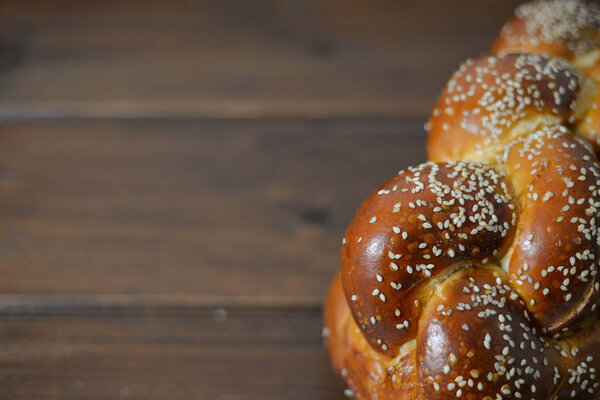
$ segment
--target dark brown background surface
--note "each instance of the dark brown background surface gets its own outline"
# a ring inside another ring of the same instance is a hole
[[[495,0],[356,1],[352,0],[86,1],[2,0],[0,12],[0,399],[342,399],[342,389],[331,371],[321,341],[321,303],[330,280],[338,266],[338,252],[345,227],[361,202],[374,188],[402,168],[425,160],[423,125],[440,89],[463,58],[483,53],[517,1]]]

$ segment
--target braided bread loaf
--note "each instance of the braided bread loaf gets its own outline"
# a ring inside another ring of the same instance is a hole
[[[449,399],[600,399],[600,278],[598,274],[600,251],[600,126],[600,8],[577,0],[554,0],[521,5],[493,44],[492,55],[465,62],[448,82],[427,124],[429,162],[403,171],[379,187],[361,206],[343,238],[341,270],[331,285],[325,307],[325,335],[334,366],[348,385],[347,394],[360,399],[428,400]]]

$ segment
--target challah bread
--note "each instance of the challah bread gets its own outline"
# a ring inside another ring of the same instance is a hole
[[[444,90],[428,122],[428,154],[431,161],[401,172],[377,189],[361,206],[343,238],[341,271],[332,283],[325,306],[325,331],[333,364],[348,384],[348,394],[360,399],[436,400],[441,399],[600,399],[600,277],[598,271],[600,244],[600,169],[594,135],[597,83],[592,75],[596,37],[600,38],[599,9],[578,1],[549,1],[520,6],[492,49],[497,54],[467,61],[456,72]],[[558,32],[544,33],[547,18],[559,27]],[[520,50],[547,54],[524,54]]]

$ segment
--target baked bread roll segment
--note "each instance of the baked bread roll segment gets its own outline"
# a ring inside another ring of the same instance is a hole
[[[575,134],[585,138],[596,150],[600,150],[600,119],[597,114],[600,103],[600,93],[597,88],[600,81],[600,5],[576,0],[553,0],[528,3],[517,8],[514,17],[506,23],[491,49],[491,54],[528,53],[542,54],[567,60],[586,77],[584,90],[579,96],[578,122],[575,126]]]
[[[378,188],[361,206],[343,238],[341,271],[332,283],[325,307],[325,332],[333,364],[349,386],[347,394],[359,399],[435,400],[440,399],[600,399],[600,282],[598,262],[600,255],[600,180],[600,119],[597,115],[600,99],[600,7],[574,0],[536,2],[520,6],[494,43],[492,55],[466,61],[447,83],[427,125],[429,162],[403,171]]]
[[[382,186],[365,202],[348,228],[342,252],[342,278],[345,290],[350,297],[349,306],[369,343],[391,357],[408,340],[414,340],[422,310],[436,288],[437,283],[468,263],[482,262],[496,256],[499,249],[507,249],[513,238],[516,219],[515,206],[504,178],[493,167],[473,162],[451,161],[443,164],[429,163],[402,172]]]

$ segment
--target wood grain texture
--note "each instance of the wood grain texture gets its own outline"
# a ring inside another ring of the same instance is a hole
[[[192,318],[180,317],[3,317],[0,321],[0,399],[55,399],[221,399],[225,400],[292,399],[339,400],[344,399],[342,386],[332,372],[326,352],[321,343],[321,319],[318,312],[299,311],[291,314],[281,314],[248,310],[241,312],[230,312],[226,317],[222,310],[210,316]]]
[[[301,0],[278,1],[208,0],[199,1],[175,0],[142,1],[90,0],[5,0],[0,3],[0,118],[65,117],[281,117],[353,117],[426,116],[450,74],[464,59],[486,51],[492,38],[512,11],[518,0],[423,0],[419,1]]]
[[[321,338],[320,303],[339,262],[340,239],[354,212],[369,193],[399,170],[425,160],[423,122],[449,76],[465,58],[482,53],[518,0],[426,0],[413,2],[392,0],[197,0],[4,0],[0,2],[0,400],[92,399],[343,400],[343,388],[333,375]]]
[[[0,292],[7,294],[97,294],[243,296],[282,296],[323,298],[329,280],[339,264],[339,249],[345,227],[365,196],[402,168],[425,159],[421,121],[162,121],[80,122],[2,126],[0,132]]]

